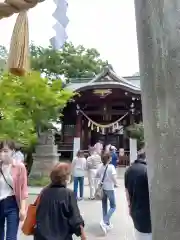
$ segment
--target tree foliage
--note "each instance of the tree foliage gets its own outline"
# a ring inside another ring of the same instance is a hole
[[[45,48],[31,44],[30,50],[31,54],[31,66],[33,70],[37,70],[41,72],[41,73],[45,73],[48,77],[59,78],[59,76],[63,76],[68,82],[72,78],[84,78],[93,77],[100,72],[102,68],[109,63],[106,61],[102,61],[99,54],[97,50],[93,48],[87,49],[80,45],[76,47],[71,43],[65,43],[64,47],[58,51],[53,49],[51,47]]]
[[[37,129],[45,127],[52,121],[56,121],[60,114],[62,108],[66,105],[67,101],[71,98],[73,94],[66,90],[62,89],[62,81],[58,79],[51,82],[46,78],[41,77],[40,73],[34,72],[24,77],[17,77],[13,75],[8,74],[4,74],[0,79],[0,110],[1,114],[0,127],[0,138],[10,138],[22,143],[28,146],[32,142],[36,140],[37,136]]]
[[[137,144],[139,148],[143,143],[144,145],[144,126],[142,122],[138,124],[129,125],[131,126],[127,127],[126,132],[127,130],[127,135],[131,138],[137,139]]]
[[[32,70],[41,72],[51,79],[55,79],[64,78],[68,82],[73,78],[92,78],[96,75],[101,72],[102,68],[108,65],[108,62],[102,60],[99,53],[96,49],[92,48],[86,48],[81,45],[76,47],[71,43],[65,43],[62,49],[58,50],[54,50],[51,46],[46,48],[47,47],[36,46],[33,42],[30,47],[31,66]],[[8,52],[6,48],[0,45],[0,69],[3,69],[6,61]]]

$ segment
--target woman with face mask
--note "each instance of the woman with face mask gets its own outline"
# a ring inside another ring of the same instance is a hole
[[[26,213],[26,199],[28,198],[27,183],[27,176],[26,169],[23,163],[19,163],[13,160],[13,156],[15,147],[14,143],[10,141],[2,141],[0,144],[0,240],[4,240],[6,235],[6,240],[17,240],[17,236],[19,224],[19,221],[24,221]],[[5,223],[6,225],[6,234],[5,231]]]

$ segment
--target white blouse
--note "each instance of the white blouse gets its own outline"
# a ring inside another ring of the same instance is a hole
[[[3,173],[6,179],[10,186],[8,186],[8,185],[4,179],[1,173],[0,174],[0,200],[6,199],[7,197],[12,196],[14,195],[13,190],[9,187],[13,185],[13,179],[11,173],[11,165],[5,166],[7,165],[3,165],[2,168]]]

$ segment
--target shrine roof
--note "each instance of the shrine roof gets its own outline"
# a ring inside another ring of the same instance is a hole
[[[97,87],[105,88],[107,85],[107,87],[118,88],[122,88],[128,91],[140,94],[141,90],[140,89],[140,76],[135,76],[121,77],[117,76],[115,72],[111,69],[107,67],[99,74],[92,79],[92,78],[71,79],[71,82],[65,86],[67,88],[73,91],[77,91],[79,92],[88,89],[92,88],[93,89]]]

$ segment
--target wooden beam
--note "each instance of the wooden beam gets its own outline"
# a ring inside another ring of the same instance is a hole
[[[113,107],[117,106],[122,107],[120,106],[125,107],[129,107],[129,103],[125,102],[117,101],[119,102],[115,102],[111,101],[113,102],[107,103],[108,106]],[[99,105],[102,106],[102,102],[99,103],[99,104],[96,102],[92,102],[90,103],[84,104],[84,106],[89,107],[94,107]],[[105,102],[104,104],[106,104]]]
[[[97,116],[106,114],[101,110],[97,110],[99,111],[96,110],[94,111],[84,111],[86,115],[90,116],[91,115],[92,116],[97,115]],[[127,113],[128,110],[112,110],[108,112],[109,114],[114,115],[125,115],[123,114]]]

